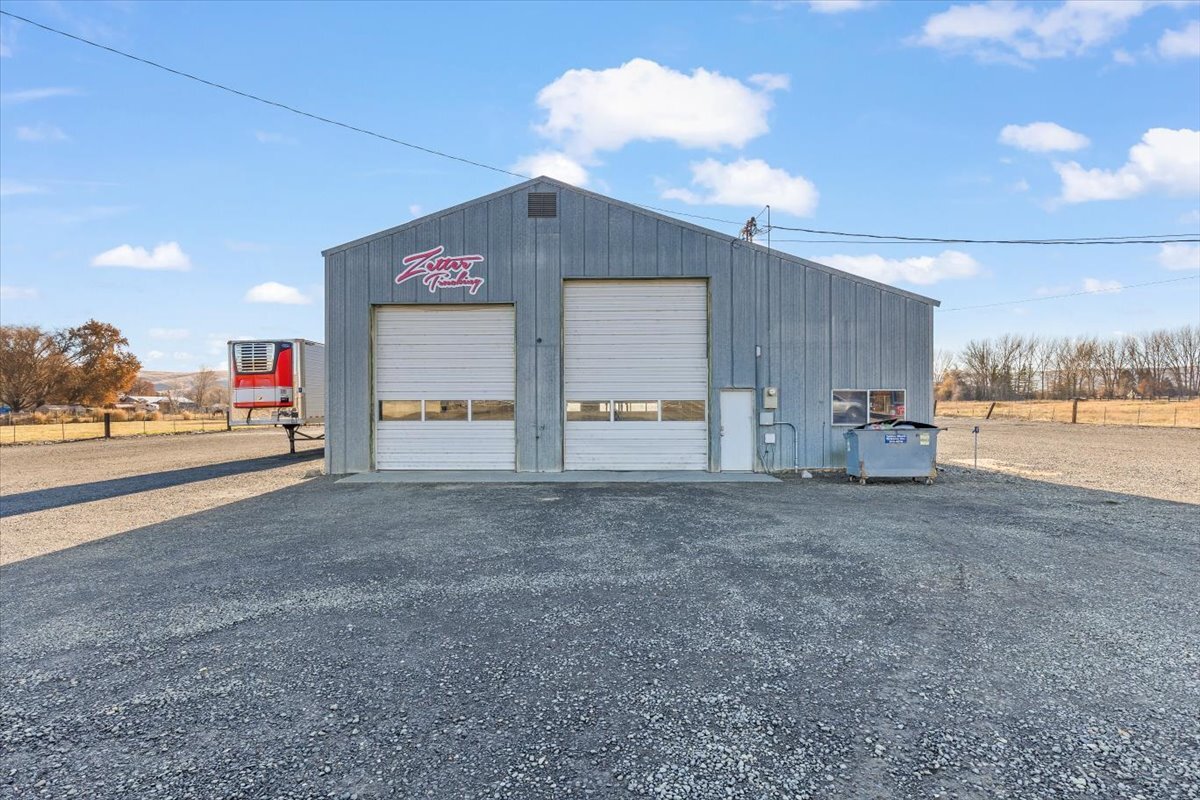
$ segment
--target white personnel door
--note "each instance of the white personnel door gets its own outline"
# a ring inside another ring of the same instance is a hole
[[[569,281],[564,284],[564,467],[569,470],[703,470],[708,468],[708,342],[707,285],[701,280],[636,280],[632,281]]]
[[[515,469],[515,315],[511,305],[478,306],[383,306],[376,310],[374,356],[375,467],[381,470],[414,469]]]
[[[753,450],[755,442],[754,419],[754,390],[720,390],[720,462],[722,471],[744,471],[748,472],[753,470]]]

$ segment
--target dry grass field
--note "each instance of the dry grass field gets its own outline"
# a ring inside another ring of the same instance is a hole
[[[1086,400],[1079,402],[1076,422],[1080,424],[1135,425],[1139,426],[1200,428],[1200,399],[1182,402],[1110,400]],[[1071,422],[1073,401],[1025,401],[997,402],[990,417],[994,420],[1013,420],[1037,422]],[[992,403],[987,401],[939,401],[936,410],[937,416],[952,417],[985,418]]]
[[[63,423],[25,424],[0,426],[0,445],[24,444],[95,439],[104,438],[104,422],[64,422]],[[215,418],[169,419],[150,421],[124,421],[111,423],[111,433],[113,437],[123,436],[164,434],[226,430],[227,426],[224,417]]]

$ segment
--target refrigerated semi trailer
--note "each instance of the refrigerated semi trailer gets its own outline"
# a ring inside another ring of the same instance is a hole
[[[230,427],[272,425],[285,427],[293,453],[295,435],[304,438],[322,438],[298,431],[301,427],[324,425],[326,411],[325,358],[324,344],[304,339],[285,339],[281,340],[238,340],[228,342],[230,401]]]

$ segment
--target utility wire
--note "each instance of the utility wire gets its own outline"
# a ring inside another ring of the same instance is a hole
[[[1024,245],[1039,245],[1043,246],[1056,245],[1106,245],[1200,243],[1200,238],[1125,239],[1114,241],[1101,239],[1087,240],[1056,240],[1034,241],[1005,240],[1001,241],[963,240],[887,239],[808,239],[776,238],[775,242],[795,243],[846,244],[864,244],[875,245],[886,244],[925,245],[934,243],[961,243]]]
[[[45,24],[5,10],[0,10],[0,14],[49,32],[200,84],[303,117],[425,153],[527,181],[534,177],[511,170],[431,148],[327,117],[198,76]],[[1035,240],[995,240],[900,236],[841,232],[774,225],[766,229],[788,230],[819,235],[830,235],[877,240],[881,243],[905,243],[1040,244],[1044,245],[1113,243],[1118,244],[1157,244],[1175,242],[1200,242],[1200,238],[1175,238],[1194,234],[1174,234],[1140,237],[1107,237]],[[744,222],[638,204],[631,204],[652,211],[730,225],[743,226]],[[775,241],[807,241],[780,239]]]
[[[1087,237],[1064,237],[1048,239],[982,239],[926,237],[861,233],[772,225],[772,229],[792,231],[824,236],[855,237],[859,239],[888,243],[925,243],[1059,245],[1064,244],[1153,244],[1183,242],[1200,242],[1200,234],[1193,233],[1179,234],[1160,234],[1133,236]],[[806,240],[777,239],[774,241],[810,241]]]
[[[394,137],[307,111],[174,68],[166,65],[53,27],[5,10],[0,10],[0,14],[61,36],[207,86],[313,120],[348,130],[422,152],[524,180],[535,177],[399,139]],[[673,215],[695,218],[724,224],[741,226],[743,222],[637,204],[633,204],[645,209]]]
[[[1063,294],[1037,297],[977,305],[963,306],[951,308],[939,308],[938,311],[945,312],[987,308],[1074,297],[1088,295],[1119,292],[1128,289],[1167,284],[1200,279],[1200,275],[1193,275],[1177,278],[1141,283],[1124,285],[1119,287],[1096,289]]]

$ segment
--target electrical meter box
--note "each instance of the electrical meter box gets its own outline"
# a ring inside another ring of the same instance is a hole
[[[767,409],[777,409],[779,400],[778,395],[778,389],[775,387],[763,387],[762,408]]]

